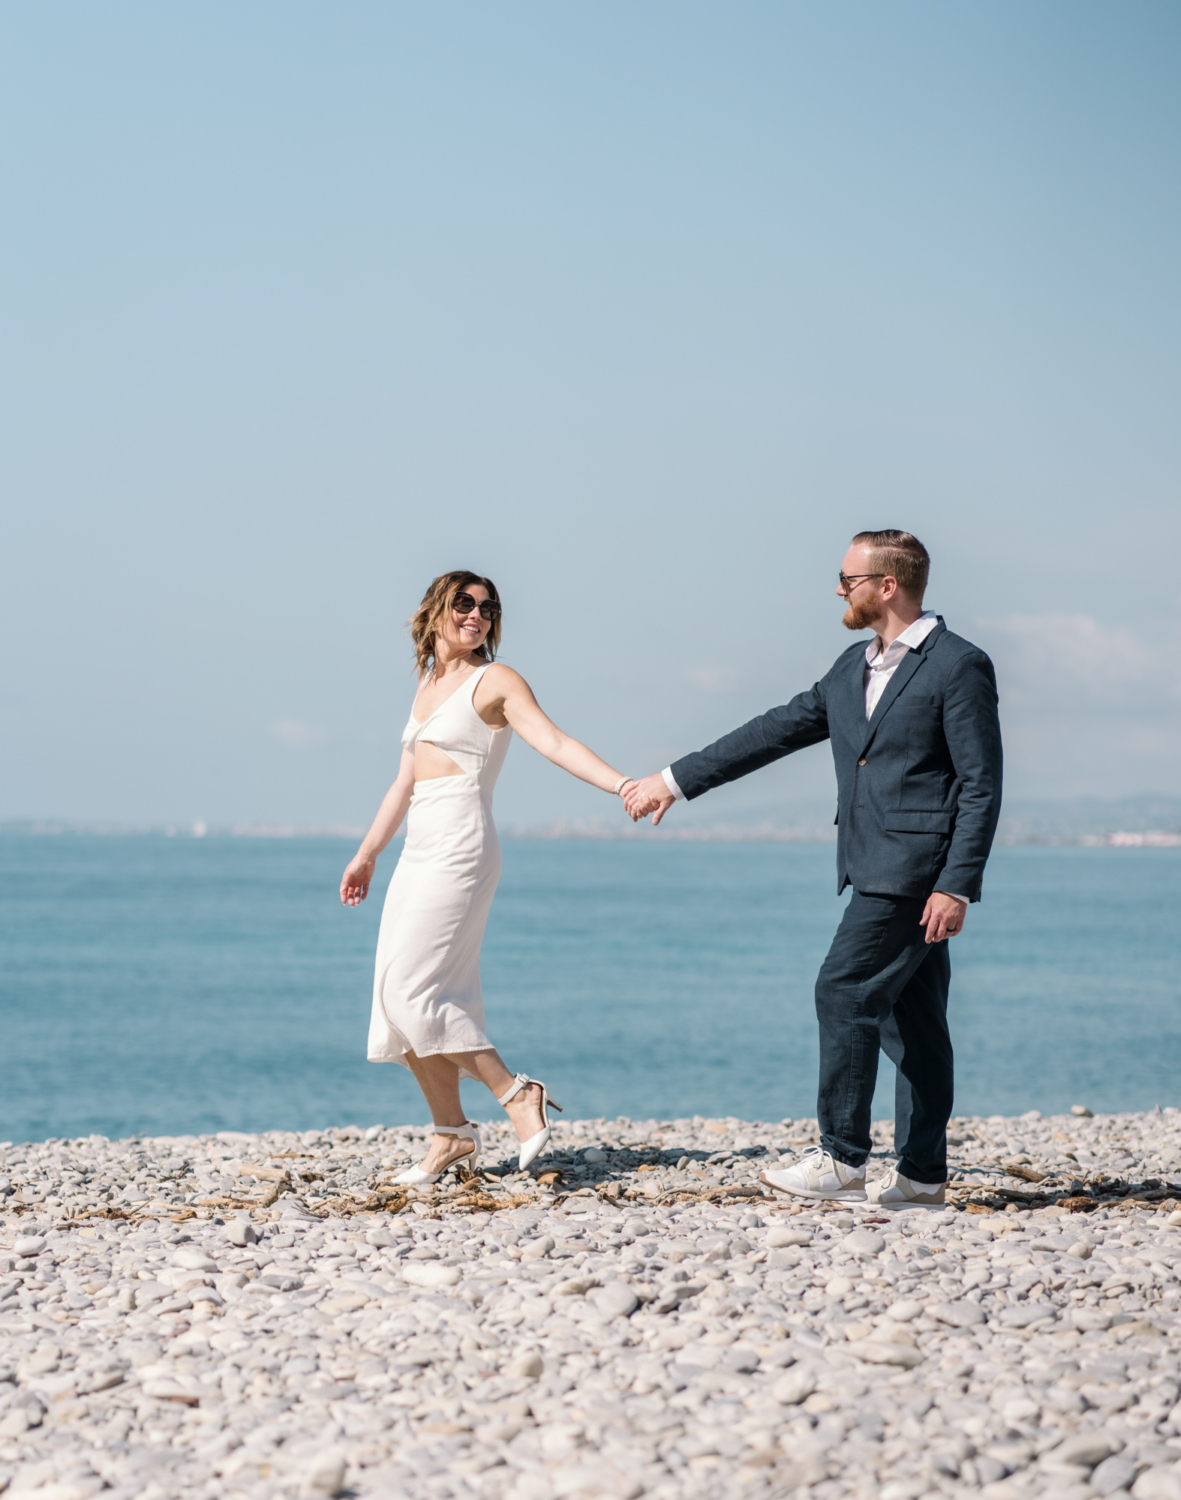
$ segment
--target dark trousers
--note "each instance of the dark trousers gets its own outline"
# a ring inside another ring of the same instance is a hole
[[[822,1147],[847,1166],[861,1167],[871,1151],[871,1111],[880,1047],[897,1067],[895,1142],[899,1172],[913,1180],[932,1184],[946,1180],[946,1128],[953,1104],[953,1054],[946,1016],[950,977],[948,942],[927,945],[920,918],[925,902],[917,898],[868,895],[854,891],[817,979],[815,995],[820,1031],[820,1078],[818,1110]]]

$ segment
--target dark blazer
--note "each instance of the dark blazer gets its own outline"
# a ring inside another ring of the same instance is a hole
[[[825,738],[831,741],[838,784],[838,892],[848,884],[864,893],[926,898],[935,889],[979,900],[984,869],[998,822],[1001,798],[1002,750],[993,664],[983,651],[949,631],[941,618],[919,648],[913,648],[900,660],[868,722],[865,715],[865,641],[849,647],[826,675],[809,690],[673,764],[672,772],[687,800]]]

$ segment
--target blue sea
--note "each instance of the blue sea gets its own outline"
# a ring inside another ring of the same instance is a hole
[[[363,908],[342,909],[336,888],[354,843],[332,839],[0,834],[0,1137],[12,1140],[426,1121],[427,1113],[407,1071],[364,1059],[375,944],[383,894],[398,848],[387,851],[377,885]],[[503,876],[482,950],[489,1034],[510,1067],[545,1079],[570,1116],[798,1118],[815,1114],[816,1042],[813,979],[841,914],[830,844],[505,839]],[[1178,968],[1181,849],[1006,847],[993,853],[983,901],[953,944],[952,1028],[957,1050],[957,1113],[1060,1112],[1078,1101],[1105,1112],[1181,1103],[1181,979]],[[468,1083],[465,1107],[477,1119],[497,1112],[488,1094]],[[883,1058],[875,1114],[892,1114],[892,1068]]]

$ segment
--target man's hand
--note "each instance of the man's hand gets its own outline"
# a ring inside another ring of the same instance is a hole
[[[950,895],[936,891],[928,898],[919,922],[926,927],[926,940],[928,944],[937,943],[957,934],[962,930],[967,908],[965,903]]]
[[[625,809],[635,822],[651,813],[653,826],[658,825],[665,814],[676,800],[659,772],[630,785],[624,792]]]

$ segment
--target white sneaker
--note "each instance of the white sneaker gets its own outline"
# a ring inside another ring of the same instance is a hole
[[[895,1168],[888,1176],[871,1184],[866,1195],[869,1202],[884,1209],[915,1207],[941,1209],[945,1207],[945,1183],[927,1184],[918,1182],[906,1177]]]
[[[761,1173],[758,1180],[777,1191],[806,1199],[832,1201],[865,1201],[865,1168],[853,1168],[834,1160],[829,1153],[816,1146],[808,1148],[799,1162],[789,1168]]]

